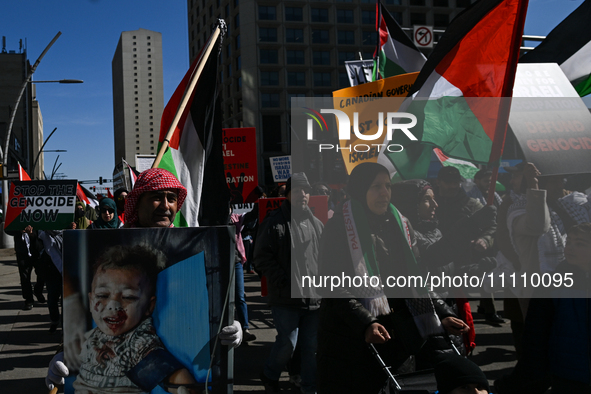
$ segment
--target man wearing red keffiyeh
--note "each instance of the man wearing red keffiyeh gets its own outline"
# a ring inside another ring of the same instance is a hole
[[[125,206],[125,227],[171,227],[177,212],[181,209],[187,195],[187,190],[176,178],[173,174],[163,169],[154,168],[145,171],[140,174],[133,189],[127,198]]]
[[[166,170],[157,168],[144,171],[139,175],[132,191],[128,195],[125,205],[125,227],[172,227],[175,216],[182,206],[187,196],[187,190],[176,178],[173,174]],[[46,378],[46,384],[48,388],[53,389],[55,385],[64,385],[64,377],[69,376],[69,369],[63,362],[64,353],[60,352],[50,362],[48,374]],[[232,325],[223,327],[219,335],[222,344],[231,347],[238,347],[242,341],[242,327],[238,321],[234,321]],[[67,290],[64,290],[64,303],[68,299],[79,298],[79,294],[67,294]],[[84,328],[81,326],[81,335],[84,336]],[[68,345],[65,345],[65,351],[68,352]]]

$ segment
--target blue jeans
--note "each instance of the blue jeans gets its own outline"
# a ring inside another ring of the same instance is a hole
[[[292,356],[297,343],[301,349],[301,388],[304,393],[316,393],[316,354],[317,344],[318,310],[314,311],[284,307],[274,306],[271,309],[277,334],[275,342],[272,347],[270,355],[265,365],[264,370],[265,375],[270,379],[275,380],[279,380],[281,373]]]
[[[248,320],[248,316],[247,305],[245,300],[244,287],[244,280],[243,267],[242,263],[238,262],[235,265],[235,302],[237,314],[238,321],[242,324],[243,329],[245,330],[249,328]]]

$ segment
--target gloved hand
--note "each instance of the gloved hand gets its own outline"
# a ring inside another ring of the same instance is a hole
[[[65,361],[71,371],[78,371],[81,363],[79,356],[85,339],[84,336],[86,329],[83,317],[87,315],[83,307],[82,301],[79,294],[76,293],[64,298],[63,302],[64,316],[64,327],[67,332],[64,343],[64,349]]]
[[[219,335],[222,345],[226,345],[232,348],[236,348],[241,344],[243,335],[242,328],[241,324],[235,320],[232,325],[223,327]]]
[[[45,379],[46,385],[50,391],[57,385],[63,385],[65,381],[65,377],[69,376],[69,371],[65,364],[63,363],[64,353],[60,352],[54,356],[50,362],[47,375]]]

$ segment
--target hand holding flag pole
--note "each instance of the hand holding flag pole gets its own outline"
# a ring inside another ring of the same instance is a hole
[[[158,168],[160,162],[170,143],[170,139],[174,133],[181,117],[188,102],[192,96],[197,83],[209,56],[214,47],[221,32],[222,27],[218,24],[212,35],[212,37],[209,41],[202,59],[201,60],[198,67],[193,75],[192,75],[190,83],[184,94],[181,102],[164,140],[163,141],[157,156],[151,168]]]

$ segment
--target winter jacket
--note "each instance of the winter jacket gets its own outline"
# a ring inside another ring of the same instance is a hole
[[[267,279],[269,299],[268,303],[272,306],[281,306],[314,310],[319,308],[319,299],[314,290],[309,288],[302,289],[302,277],[307,276],[317,275],[317,264],[320,239],[323,228],[322,222],[313,216],[309,208],[299,215],[292,211],[289,201],[285,200],[279,209],[272,212],[260,225],[254,252],[254,265]],[[292,249],[296,260],[292,262]],[[292,297],[292,292],[298,297]]]
[[[387,365],[392,367],[393,372],[412,372],[414,364],[408,344],[421,339],[411,314],[406,306],[404,298],[389,298],[388,303],[393,313],[375,317],[354,296],[341,288],[337,293],[341,298],[334,298],[335,294],[324,294],[320,311],[320,318],[318,336],[317,371],[318,393],[367,393],[378,392],[386,381],[387,377],[374,357],[370,352],[365,341],[365,329],[374,322],[378,322],[388,329],[392,339],[384,344],[375,346],[380,355]],[[355,276],[347,240],[347,232],[342,211],[338,210],[326,225],[321,242],[319,269],[319,275],[336,275]],[[396,231],[400,231],[394,217],[383,220],[374,220],[368,217],[376,254],[382,278],[388,275],[406,275],[405,265],[403,261],[394,266],[384,263],[384,259],[394,253],[394,257],[401,256],[397,238],[391,235]],[[450,316],[455,316],[449,307],[438,299],[433,299],[434,308],[440,319]],[[326,262],[339,262],[339,272],[334,272],[334,265]]]

